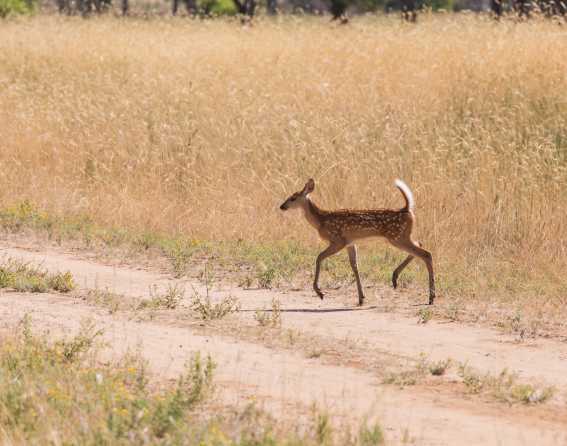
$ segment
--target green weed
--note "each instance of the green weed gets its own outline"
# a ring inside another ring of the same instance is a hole
[[[360,446],[380,446],[385,444],[384,434],[382,428],[377,424],[372,425],[374,426],[369,427],[366,425],[362,426],[359,432],[359,442]]]
[[[150,288],[150,298],[141,300],[137,308],[140,309],[164,309],[169,310],[178,308],[184,298],[185,292],[183,288],[177,284],[169,285],[166,291],[162,293],[159,292],[156,286]]]
[[[80,298],[84,299],[88,303],[100,306],[106,307],[110,314],[114,314],[122,308],[131,307],[131,305],[128,305],[128,298],[125,296],[119,295],[108,290],[94,289],[90,289]]]
[[[11,288],[19,292],[28,292],[41,293],[49,291],[54,291],[64,293],[70,292],[76,287],[71,272],[58,273],[52,274],[40,268],[29,263],[13,259],[6,259],[0,266],[0,288]]]
[[[418,320],[418,324],[425,324],[429,322],[433,317],[433,312],[431,308],[422,308],[418,310],[417,314]]]
[[[536,404],[545,402],[553,396],[554,392],[553,387],[545,386],[539,386],[523,383],[517,383],[518,378],[516,374],[510,372],[506,369],[502,370],[498,375],[494,375],[487,373],[481,373],[473,369],[466,364],[461,364],[458,371],[464,385],[468,393],[488,395],[500,401],[511,403],[517,402],[525,404]]]
[[[427,365],[427,367],[431,375],[436,376],[440,376],[444,375],[449,368],[452,362],[450,358],[448,358],[448,359],[435,362],[432,362]]]
[[[230,314],[239,311],[240,306],[238,300],[231,296],[224,297],[218,303],[213,303],[208,295],[204,297],[200,295],[197,291],[195,291],[192,298],[191,308],[197,315],[200,319],[209,321],[214,320],[221,319]]]

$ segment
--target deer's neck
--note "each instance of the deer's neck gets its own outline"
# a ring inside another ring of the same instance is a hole
[[[322,221],[322,212],[320,208],[318,208],[316,204],[312,202],[310,198],[307,198],[303,207],[302,207],[304,215],[307,220],[315,229],[320,229]]]

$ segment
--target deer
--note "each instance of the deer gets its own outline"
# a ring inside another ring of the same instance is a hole
[[[366,209],[362,210],[344,209],[328,211],[318,207],[310,197],[315,188],[315,183],[313,179],[309,179],[302,190],[294,193],[286,199],[280,207],[282,211],[294,209],[301,209],[308,223],[316,229],[320,237],[330,245],[318,255],[316,261],[313,289],[322,301],[325,294],[319,289],[319,280],[321,265],[326,258],[336,254],[346,247],[348,252],[349,261],[355,278],[358,294],[358,305],[363,306],[365,296],[358,270],[357,247],[356,243],[366,239],[379,238],[384,238],[395,247],[409,254],[407,258],[393,271],[392,280],[393,289],[397,289],[399,276],[415,257],[420,258],[426,265],[429,276],[429,305],[433,305],[435,298],[435,283],[432,256],[430,252],[424,249],[419,242],[413,240],[411,235],[415,219],[414,211],[415,203],[413,193],[406,183],[399,179],[395,180],[395,185],[403,195],[406,205],[400,209]]]

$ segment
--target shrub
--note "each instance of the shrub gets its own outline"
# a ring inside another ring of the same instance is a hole
[[[28,14],[33,12],[35,8],[35,4],[33,1],[15,0],[0,0],[0,18],[5,18],[9,16],[17,15]]]

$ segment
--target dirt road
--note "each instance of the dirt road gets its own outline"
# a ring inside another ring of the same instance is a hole
[[[423,352],[432,360],[451,359],[468,364],[484,372],[499,373],[504,367],[517,372],[522,380],[557,386],[559,397],[541,407],[513,407],[480,398],[465,397],[448,382],[443,386],[413,386],[402,389],[383,383],[371,360],[359,366],[329,363],[316,355],[307,356],[304,352],[266,346],[262,340],[247,339],[199,326],[193,320],[162,317],[152,321],[136,321],[122,312],[110,315],[107,309],[88,305],[76,298],[59,295],[0,292],[0,320],[4,328],[11,326],[25,314],[30,312],[36,328],[49,329],[53,336],[75,332],[84,318],[92,318],[104,331],[110,355],[120,355],[127,350],[137,349],[148,360],[156,377],[173,378],[181,372],[192,351],[210,353],[217,363],[218,397],[228,404],[243,404],[253,400],[276,415],[292,422],[306,416],[313,403],[350,422],[365,418],[380,420],[390,445],[409,441],[419,445],[567,445],[567,412],[561,396],[567,386],[567,345],[552,340],[539,340],[521,345],[491,329],[431,321],[419,326],[414,319],[390,313],[381,313],[371,305],[355,310],[352,298],[336,298],[321,302],[308,292],[283,293],[267,290],[220,289],[211,291],[212,299],[220,299],[228,293],[239,299],[242,311],[232,316],[233,324],[247,326],[257,324],[253,318],[255,310],[269,308],[274,297],[282,303],[282,330],[290,329],[314,339],[313,345],[336,346],[337,354],[347,354],[348,344],[365,349],[372,358],[415,358]],[[0,246],[0,255],[40,263],[50,271],[71,271],[81,289],[107,289],[124,296],[147,297],[151,286],[162,290],[174,283],[203,292],[203,285],[185,280],[174,280],[168,275],[136,268],[109,266],[50,248],[34,250],[5,241]]]

